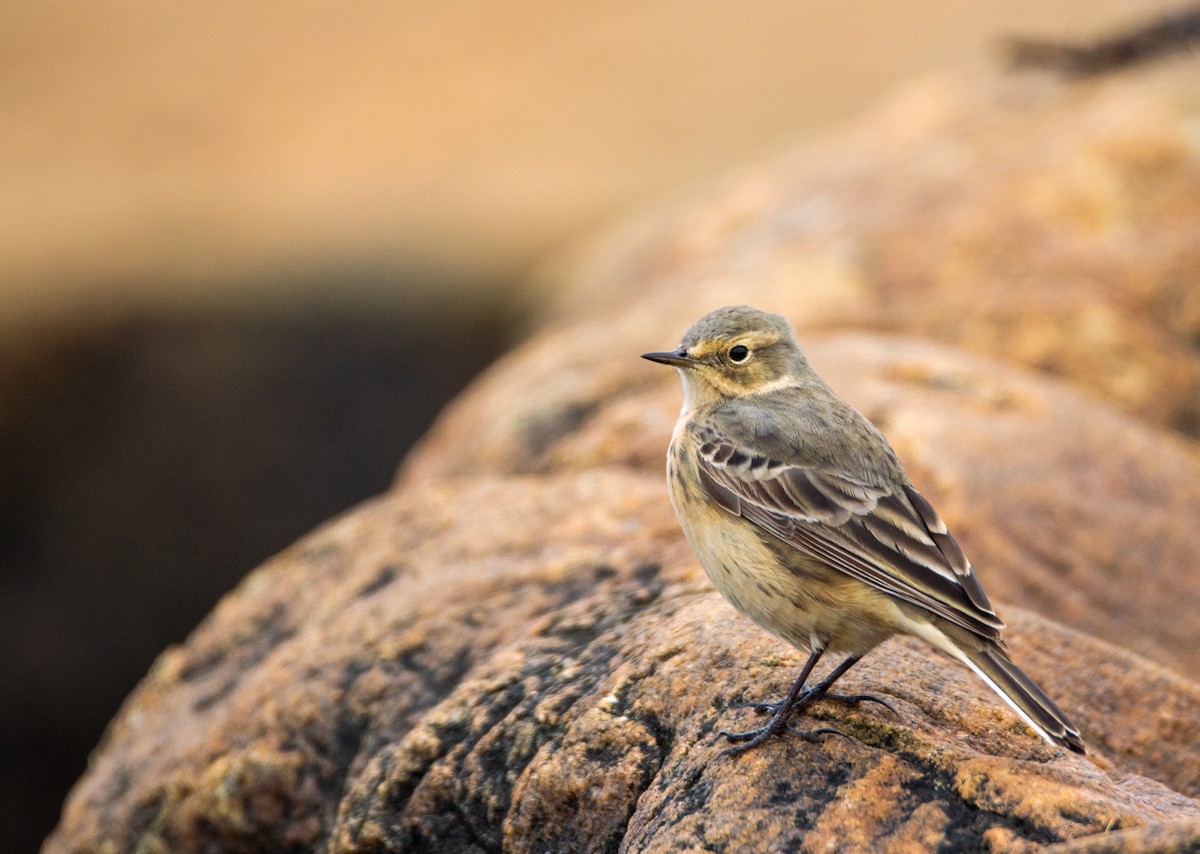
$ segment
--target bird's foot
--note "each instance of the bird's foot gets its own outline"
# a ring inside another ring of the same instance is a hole
[[[822,734],[834,734],[849,738],[845,733],[831,727],[827,727],[810,730],[803,730],[789,725],[788,719],[792,712],[803,707],[819,697],[812,689],[807,689],[789,704],[786,699],[775,703],[753,702],[740,704],[737,708],[751,708],[760,713],[770,712],[773,716],[763,727],[743,732],[719,731],[719,735],[725,737],[732,745],[723,751],[723,755],[741,753],[761,744],[773,736],[787,734],[797,735],[808,741],[814,741]]]
[[[801,709],[818,700],[829,699],[855,705],[864,702],[872,702],[883,706],[899,717],[898,713],[890,703],[876,696],[867,694],[833,694],[819,685],[804,689],[789,706],[785,699],[774,703],[764,702],[746,702],[733,707],[737,709],[749,708],[760,714],[769,713],[773,716],[763,727],[742,732],[718,731],[733,745],[723,750],[723,755],[740,753],[759,745],[775,735],[789,734],[799,736],[808,741],[815,741],[819,736],[828,734],[851,738],[843,732],[830,726],[809,730],[804,730],[790,725],[787,720],[793,712]]]
[[[851,738],[843,732],[831,727],[824,727],[812,730],[803,730],[786,724],[776,725],[776,721],[782,718],[773,718],[771,722],[759,729],[743,732],[732,732],[723,730],[718,733],[731,742],[731,746],[722,751],[722,755],[730,755],[742,753],[761,744],[773,736],[787,734],[798,736],[808,741],[817,741],[820,735],[831,734]]]
[[[884,699],[870,694],[840,694],[809,688],[797,698],[792,707],[793,710],[800,709],[817,700],[828,699],[846,703],[855,706],[863,702],[873,702],[886,708],[899,718],[900,716],[894,707]],[[746,702],[730,707],[734,709],[751,709],[759,714],[777,714],[783,701],[779,701],[774,703],[764,702]]]
[[[719,731],[720,735],[725,737],[732,745],[723,753],[739,753],[761,744],[772,736],[788,733],[812,740],[821,735],[834,734],[849,738],[845,733],[830,727],[808,730],[797,729],[787,722],[793,711],[801,710],[817,700],[826,699],[838,700],[853,705],[865,702],[873,702],[881,705],[898,716],[896,710],[886,701],[870,694],[834,694],[828,690],[843,674],[859,660],[861,656],[850,656],[830,672],[825,678],[813,685],[806,684],[807,679],[824,650],[816,646],[784,699],[776,703],[756,702],[743,703],[735,708],[750,708],[759,713],[771,713],[771,719],[762,728],[741,732]]]
[[[894,715],[898,718],[901,717],[894,707],[888,702],[879,697],[868,694],[837,694],[827,692],[820,696],[812,699],[828,699],[846,703],[855,706],[863,702],[873,702],[886,708]]]

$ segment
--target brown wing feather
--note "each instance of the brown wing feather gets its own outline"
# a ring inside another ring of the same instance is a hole
[[[752,522],[813,557],[892,596],[925,609],[983,637],[998,640],[1004,624],[995,613],[964,554],[932,506],[909,484],[898,488],[870,483],[812,464],[787,464],[749,452],[711,426],[701,428],[700,475],[707,492],[721,507]]]

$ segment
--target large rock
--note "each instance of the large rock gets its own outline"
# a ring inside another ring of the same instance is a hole
[[[1200,602],[1200,455],[1190,438],[1197,364],[1183,283],[1200,277],[1198,155],[1185,73],[1164,71],[1065,95],[1028,91],[990,102],[937,91],[907,100],[827,152],[741,180],[730,194],[642,230],[639,240],[575,278],[553,324],[494,368],[452,408],[403,468],[394,491],[326,526],[251,575],[183,645],[166,653],[117,717],[68,803],[48,851],[487,850],[1010,850],[1057,843],[1061,850],[1185,850],[1200,843],[1200,666],[1191,628]],[[672,372],[637,361],[637,353],[670,345],[703,310],[737,300],[785,311],[796,320],[816,367],[890,434],[915,479],[955,528],[1006,619],[1014,655],[1078,723],[1091,751],[1085,758],[1043,744],[967,671],[911,638],[888,641],[845,678],[848,690],[881,693],[897,710],[820,704],[806,718],[852,736],[775,740],[748,754],[725,758],[717,729],[750,723],[736,703],[782,695],[801,658],[739,617],[711,590],[678,532],[664,491],[662,459],[679,397]],[[1142,291],[1147,305],[1168,300],[1177,311],[1119,310]]]
[[[717,728],[748,723],[753,713],[729,708],[739,701],[783,694],[802,659],[740,618],[700,578],[679,536],[658,477],[609,467],[562,478],[484,477],[409,490],[374,502],[306,539],[253,574],[186,643],[166,654],[123,710],[72,797],[50,850],[148,851],[385,850],[639,850],[725,844],[787,848],[804,839],[976,846],[983,840],[1048,842],[1187,818],[1200,820],[1200,749],[1193,724],[1200,716],[1200,688],[1138,656],[1009,607],[1010,639],[1019,659],[1076,716],[1094,753],[1085,759],[1042,744],[966,671],[912,640],[889,641],[847,678],[848,689],[879,691],[898,711],[820,706],[813,717],[854,737],[778,741],[748,755],[722,758]]]

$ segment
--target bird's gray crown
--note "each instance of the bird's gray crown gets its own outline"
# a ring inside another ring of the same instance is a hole
[[[686,332],[681,343],[684,348],[690,350],[701,342],[716,340],[730,341],[745,336],[764,334],[796,344],[790,324],[782,315],[767,312],[745,305],[736,305],[717,309],[703,316]]]

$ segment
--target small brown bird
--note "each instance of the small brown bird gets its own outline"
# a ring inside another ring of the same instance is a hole
[[[789,714],[821,698],[883,701],[869,695],[831,695],[829,688],[871,649],[895,633],[917,636],[966,664],[1006,701],[1032,729],[1049,742],[1084,754],[1081,736],[1067,717],[1011,659],[1000,632],[1004,628],[962,551],[933,507],[916,491],[886,438],[862,415],[836,395],[810,367],[784,317],[736,305],[711,312],[690,328],[676,351],[646,353],[642,357],[680,369],[685,401],[668,450],[667,469],[670,496],[682,528],[713,584],[737,610],[774,635],[811,654],[786,698],[777,703],[749,704],[773,715],[765,727],[747,732],[721,732],[741,751],[788,730],[809,738],[832,728],[803,732],[788,725]],[[807,685],[811,672],[825,651],[846,656],[823,680]]]

